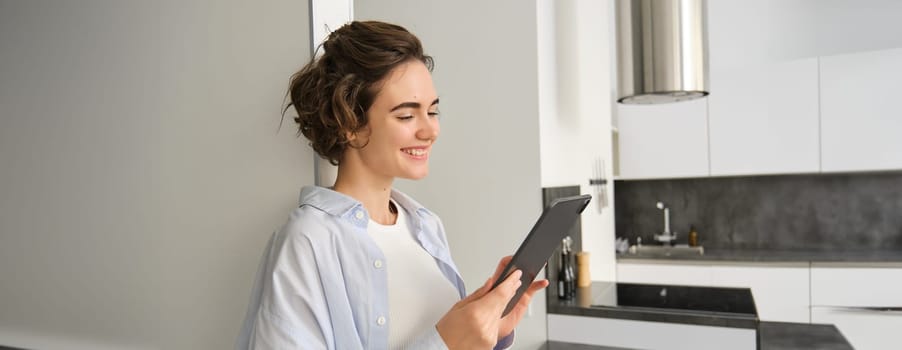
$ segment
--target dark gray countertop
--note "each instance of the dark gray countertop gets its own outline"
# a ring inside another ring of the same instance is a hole
[[[728,261],[751,262],[834,262],[867,263],[902,262],[902,250],[790,250],[768,249],[735,249],[709,248],[705,247],[704,255],[681,255],[667,256],[648,254],[617,253],[617,260],[672,260],[695,261]]]
[[[765,350],[852,350],[853,348],[834,325],[770,322],[760,322],[758,331],[759,339],[759,349]],[[611,347],[549,341],[539,349],[543,350],[626,350],[628,349]]]
[[[834,325],[795,323],[771,322],[761,322],[759,326],[759,341],[760,349],[765,350],[803,350],[807,349],[830,350],[853,350],[852,346]]]

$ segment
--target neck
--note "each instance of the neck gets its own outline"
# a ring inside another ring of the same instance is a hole
[[[390,210],[390,198],[393,179],[373,176],[365,176],[355,171],[353,166],[346,166],[343,164],[338,167],[338,174],[333,188],[336,191],[347,195],[361,202],[368,213],[371,220],[383,225],[393,225],[396,220],[396,213]]]

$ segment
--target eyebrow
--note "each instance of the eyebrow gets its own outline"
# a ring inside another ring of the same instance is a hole
[[[416,109],[421,107],[421,104],[418,102],[404,102],[392,108],[389,112],[393,112],[399,109],[406,108],[412,108]],[[430,106],[437,105],[439,102],[439,98],[436,98],[430,105]]]

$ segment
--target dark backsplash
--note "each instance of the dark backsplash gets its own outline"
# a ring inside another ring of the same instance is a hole
[[[616,236],[629,238],[631,244],[635,244],[637,236],[641,236],[644,244],[654,244],[653,234],[663,232],[663,211],[656,208],[656,201],[663,201],[670,209],[671,230],[678,233],[677,243],[686,243],[690,225],[694,225],[699,235],[699,244],[711,248],[847,250],[874,249],[902,249],[902,172],[884,173],[789,175],[661,180],[620,180],[615,183]]]

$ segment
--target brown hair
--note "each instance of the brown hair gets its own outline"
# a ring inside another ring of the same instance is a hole
[[[332,32],[321,46],[323,53],[321,57],[313,59],[291,78],[288,95],[290,100],[283,113],[293,106],[299,115],[294,120],[299,124],[299,133],[306,137],[314,151],[334,165],[338,165],[342,155],[349,145],[347,136],[362,130],[367,124],[366,112],[371,106],[379,88],[378,84],[396,67],[410,60],[422,61],[431,72],[433,65],[433,59],[425,54],[418,38],[401,26],[377,21],[354,21]]]

